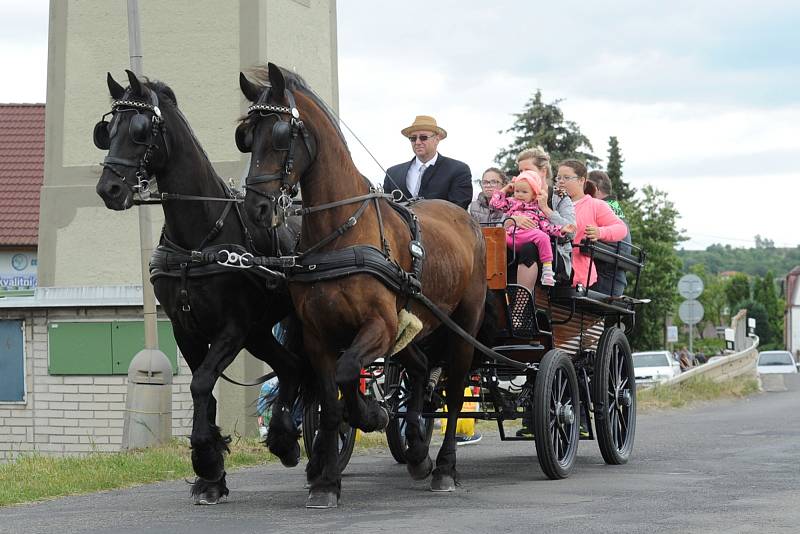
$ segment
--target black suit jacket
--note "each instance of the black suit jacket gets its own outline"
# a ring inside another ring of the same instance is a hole
[[[418,196],[427,199],[438,199],[447,200],[466,209],[472,200],[473,193],[470,169],[465,163],[439,154],[435,165],[426,169],[422,177]],[[406,183],[407,172],[415,159],[390,167],[387,171],[387,176],[384,181],[384,191],[389,192],[399,188],[406,198],[412,198]]]

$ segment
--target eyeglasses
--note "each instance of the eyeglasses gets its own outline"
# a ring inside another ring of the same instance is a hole
[[[412,135],[408,137],[408,138],[410,142],[414,143],[419,139],[420,141],[425,142],[429,139],[430,139],[436,136],[434,135]]]
[[[488,181],[480,181],[480,184],[484,187],[497,187],[503,184],[502,183],[502,182],[494,180],[490,180]]]
[[[557,181],[578,180],[579,178],[577,175],[573,176],[557,175],[556,177],[556,181]]]

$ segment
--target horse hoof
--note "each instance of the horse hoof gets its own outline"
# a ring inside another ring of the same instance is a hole
[[[407,463],[407,469],[412,479],[417,480],[424,480],[430,475],[434,468],[432,460],[428,455],[421,463],[414,465]]]
[[[221,492],[216,486],[208,488],[205,492],[195,496],[195,505],[215,505],[221,502],[224,502],[226,498],[227,492]]]
[[[323,509],[336,508],[338,505],[338,497],[335,492],[329,491],[317,491],[313,490],[309,492],[306,504],[306,508],[319,509]]]
[[[451,492],[455,491],[455,481],[453,477],[448,475],[438,475],[432,479],[430,488],[432,492]]]

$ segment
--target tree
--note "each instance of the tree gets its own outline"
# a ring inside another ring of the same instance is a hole
[[[761,303],[752,299],[748,299],[737,303],[735,310],[746,309],[748,319],[753,317],[756,321],[755,333],[759,338],[759,346],[771,344],[771,339],[773,334],[766,308]]]
[[[738,311],[736,305],[743,301],[749,300],[751,296],[750,284],[748,276],[742,273],[738,273],[729,279],[725,287],[725,292],[730,311],[731,316],[735,315]]]
[[[767,314],[770,336],[768,339],[761,339],[761,342],[766,345],[771,345],[775,347],[783,347],[784,305],[779,298],[776,290],[774,273],[770,270],[763,278],[755,280],[753,286],[753,300],[763,305]]]
[[[639,295],[643,298],[651,299],[651,302],[637,308],[636,327],[630,337],[632,347],[637,350],[663,349],[665,340],[665,317],[673,312],[677,304],[676,286],[681,273],[682,261],[678,258],[675,248],[678,243],[685,239],[676,225],[679,214],[665,192],[656,189],[649,185],[640,190],[644,198],[630,202],[626,215],[634,244],[644,249],[646,253],[645,266],[640,276],[639,287]]]
[[[573,158],[586,162],[588,167],[596,167],[599,158],[592,154],[593,148],[588,138],[583,134],[575,122],[565,120],[563,113],[559,106],[561,99],[548,104],[543,102],[541,91],[537,89],[533,97],[529,99],[521,113],[514,114],[515,122],[509,129],[499,133],[513,133],[515,137],[512,143],[505,149],[500,149],[494,160],[506,173],[517,174],[516,156],[523,150],[539,145],[550,154],[552,164],[566,159]]]
[[[631,187],[628,183],[622,180],[622,164],[625,160],[622,158],[617,137],[611,136],[609,140],[608,161],[606,171],[611,181],[613,192],[618,200],[627,201],[633,197],[635,193],[635,189]]]
[[[688,271],[700,277],[703,282],[704,289],[702,293],[698,298],[704,309],[704,319],[698,326],[698,331],[701,337],[704,329],[703,325],[710,322],[714,326],[719,326],[723,324],[723,312],[727,305],[727,299],[725,293],[725,285],[718,275],[712,274],[707,272],[704,264],[695,264]]]

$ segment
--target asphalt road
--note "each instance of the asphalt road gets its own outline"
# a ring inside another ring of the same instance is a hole
[[[486,435],[479,444],[458,449],[462,484],[454,494],[431,494],[425,482],[411,481],[403,466],[394,463],[387,451],[354,457],[343,481],[343,493],[338,510],[306,510],[303,468],[285,469],[276,464],[228,474],[231,496],[227,502],[213,507],[192,506],[185,482],[162,483],[130,489],[0,509],[0,532],[21,533],[204,533],[335,532],[457,532],[462,534],[513,532],[726,532],[800,532],[800,458],[800,378],[788,377],[784,387],[771,383],[770,391],[745,399],[640,415],[633,460],[625,466],[605,466],[595,442],[581,441],[577,466],[568,480],[548,481],[539,470],[532,442],[500,442],[496,435]]]

